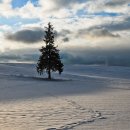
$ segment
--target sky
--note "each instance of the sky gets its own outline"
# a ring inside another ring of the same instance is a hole
[[[61,57],[64,63],[79,64],[98,64],[115,65],[119,65],[130,66],[130,4],[130,0],[0,0],[0,62],[36,62],[40,54],[38,49],[45,44],[42,40],[44,36],[44,27],[47,26],[48,22],[52,23],[56,32],[55,43],[60,50]]]

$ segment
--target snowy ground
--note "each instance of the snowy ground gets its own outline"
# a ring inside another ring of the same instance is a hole
[[[0,130],[130,130],[130,68],[124,67],[93,66],[77,65],[65,66],[65,70],[63,75],[59,76],[55,73],[56,80],[50,81],[43,79],[37,75],[35,69],[34,65],[22,64],[0,64]]]

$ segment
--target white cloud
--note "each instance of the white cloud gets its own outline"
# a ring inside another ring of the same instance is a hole
[[[8,32],[12,31],[12,27],[7,25],[0,25],[0,28],[2,32]]]
[[[21,16],[23,18],[38,18],[40,13],[41,13],[40,8],[38,7],[36,7],[33,5],[34,4],[29,1],[26,3],[27,4],[20,8],[15,8],[14,11],[16,14],[16,15]],[[16,12],[17,12],[18,13],[16,13]]]
[[[129,0],[116,0],[112,1],[100,0],[93,0],[86,3],[86,10],[90,13],[104,12],[115,13],[128,13],[130,10],[128,6],[129,2],[130,4]]]
[[[0,16],[8,17],[13,16],[15,15],[11,5],[11,1],[13,0],[2,0],[2,2],[0,4]]]

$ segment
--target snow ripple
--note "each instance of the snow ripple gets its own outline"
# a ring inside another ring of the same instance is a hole
[[[84,124],[91,123],[98,119],[106,119],[106,118],[102,116],[101,112],[92,110],[92,109],[87,110],[87,109],[82,107],[82,106],[71,100],[65,99],[72,107],[73,105],[73,112],[74,110],[75,114],[70,116],[73,117],[75,116],[77,118],[72,118],[72,120],[70,120],[68,124],[63,125],[57,128],[49,128],[45,130],[66,130],[73,129],[73,128]]]
[[[23,130],[27,129],[32,130],[36,129],[39,130],[66,130],[71,129],[75,127],[83,124],[90,123],[94,122],[96,119],[100,119],[102,116],[102,115],[99,111],[95,111],[91,109],[88,109],[84,108],[75,102],[64,98],[54,97],[52,97],[52,99],[48,101],[50,102],[40,99],[39,99],[35,101],[34,100],[26,101],[19,103],[18,101],[15,105],[15,103],[7,104],[0,105],[1,106],[3,106],[0,109],[0,126],[1,130],[11,130],[10,128],[17,130]]]

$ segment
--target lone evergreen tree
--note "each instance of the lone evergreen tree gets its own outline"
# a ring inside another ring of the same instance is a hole
[[[51,72],[54,71],[58,71],[60,75],[63,71],[63,66],[64,66],[62,62],[61,61],[59,53],[59,51],[55,45],[54,44],[54,32],[53,28],[54,29],[52,25],[50,24],[52,23],[48,23],[48,27],[45,27],[45,35],[43,41],[45,42],[45,46],[42,46],[42,48],[38,50],[41,52],[41,56],[39,58],[37,65],[37,71],[40,75],[43,74],[43,71],[46,71],[48,75],[48,79],[51,79]]]

